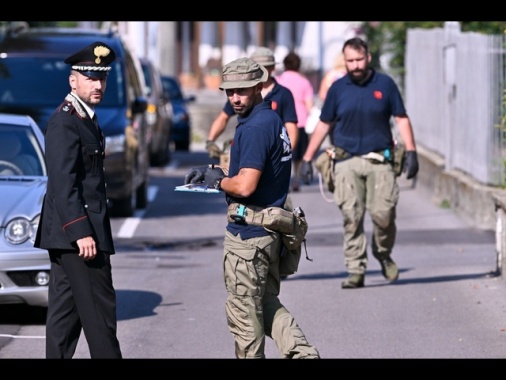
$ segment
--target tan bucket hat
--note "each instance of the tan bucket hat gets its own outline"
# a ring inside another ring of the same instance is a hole
[[[250,58],[254,60],[256,62],[263,66],[272,66],[276,64],[274,55],[273,51],[265,47],[259,47],[251,54]]]
[[[222,90],[226,89],[245,88],[253,87],[259,83],[266,82],[269,76],[268,71],[261,65],[249,58],[243,57],[245,58],[240,58],[233,61],[224,66],[222,73],[222,82],[219,88]]]

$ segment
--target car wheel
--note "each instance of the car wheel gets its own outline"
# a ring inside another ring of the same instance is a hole
[[[175,149],[179,151],[189,151],[190,143],[189,141],[176,141],[175,144]]]
[[[112,206],[110,212],[111,216],[116,217],[129,217],[133,216],[135,209],[135,205],[136,199],[132,194],[131,196],[112,200]]]
[[[162,149],[150,157],[150,165],[156,167],[161,167],[166,165],[170,160],[170,146],[168,142],[164,144]]]
[[[170,143],[170,139],[168,139],[165,146],[166,148],[166,152],[164,158],[165,156],[165,162],[164,160],[165,165],[169,163],[171,160],[171,152]]]
[[[151,154],[150,157],[150,166],[156,167],[160,166],[159,160],[160,161],[159,157],[159,153],[156,154]]]
[[[148,203],[148,183],[149,182],[145,181],[139,187],[136,192],[136,204],[137,208],[142,209],[146,208]]]

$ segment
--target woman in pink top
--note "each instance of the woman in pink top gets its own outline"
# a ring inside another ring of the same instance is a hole
[[[295,148],[292,152],[293,169],[292,174],[292,190],[295,192],[299,190],[299,177],[298,172],[302,161],[302,157],[308,145],[308,136],[304,129],[309,112],[313,106],[314,96],[314,90],[310,81],[304,75],[299,72],[301,64],[301,58],[294,52],[290,52],[283,60],[285,71],[280,75],[276,77],[277,82],[286,87],[292,92],[295,102],[295,107],[298,121],[299,135],[299,139]]]

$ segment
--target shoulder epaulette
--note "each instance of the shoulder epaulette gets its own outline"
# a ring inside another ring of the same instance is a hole
[[[69,94],[68,94],[65,99],[64,103],[62,104],[61,109],[64,112],[68,112],[70,113],[75,112],[79,114],[82,118],[88,117],[87,113],[83,107],[75,97]]]
[[[60,108],[59,106],[60,112],[64,112],[67,113],[72,114],[72,113],[75,109],[71,102],[69,102],[65,100],[60,106]]]

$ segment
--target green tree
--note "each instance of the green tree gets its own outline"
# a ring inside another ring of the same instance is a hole
[[[436,22],[427,21],[423,22],[364,22],[361,27],[362,31],[369,43],[372,56],[372,63],[374,68],[380,71],[384,69],[381,65],[380,57],[385,54],[390,54],[391,58],[389,62],[389,70],[392,75],[399,80],[400,87],[404,87],[404,80],[405,70],[404,63],[407,29],[412,28],[427,28],[444,27],[444,22]],[[506,33],[506,21],[460,21],[460,25],[462,32],[475,32],[485,34],[501,35]],[[498,127],[502,129],[506,137],[506,88],[503,93],[503,108]],[[505,179],[506,177],[506,158],[504,161]],[[506,182],[502,187],[506,187]]]
[[[380,56],[387,54],[392,55],[389,64],[391,74],[398,78],[403,86],[405,70],[404,64],[407,29],[414,28],[424,28],[426,29],[440,27],[444,27],[444,21],[399,21],[389,22],[370,21],[362,23],[361,30],[368,41],[371,50],[373,67],[380,71],[384,69],[381,66]],[[462,32],[477,32],[487,34],[501,34],[506,33],[506,21],[459,21]]]

